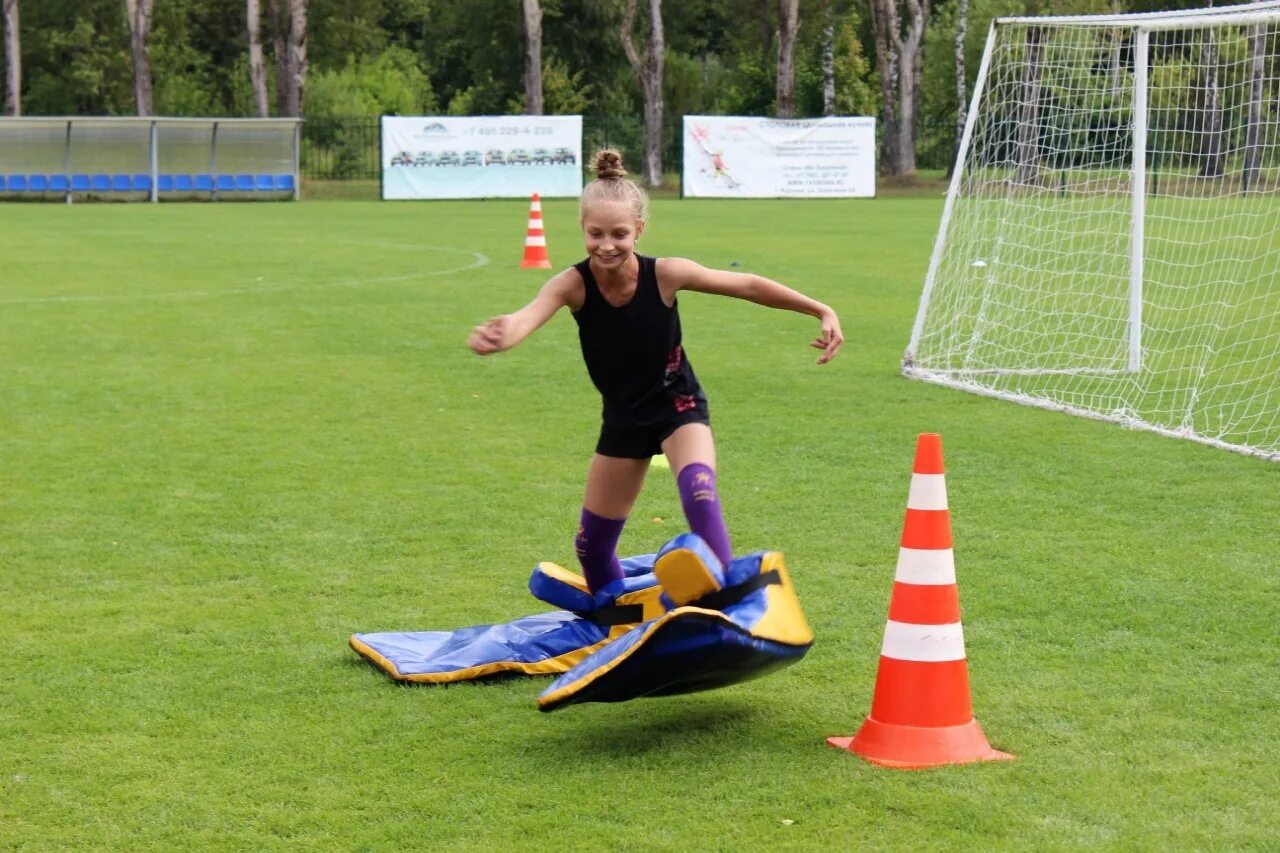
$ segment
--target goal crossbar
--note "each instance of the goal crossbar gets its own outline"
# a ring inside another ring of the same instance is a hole
[[[1280,0],[1257,3],[1183,10],[1140,13],[1093,15],[1025,17],[1014,16],[996,18],[993,22],[999,25],[1019,24],[1040,26],[1061,25],[1084,26],[1131,26],[1139,28],[1156,29],[1183,27],[1189,25],[1203,26],[1211,23],[1216,19],[1248,23],[1272,19],[1272,13],[1280,9]]]

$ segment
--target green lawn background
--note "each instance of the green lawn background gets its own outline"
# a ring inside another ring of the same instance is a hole
[[[897,375],[942,205],[932,197],[815,202],[656,201],[642,250],[771,275],[837,307],[849,343],[833,364],[814,366],[813,320],[694,293],[680,297],[686,345],[712,400],[726,516],[738,550],[782,549],[818,640],[801,664],[760,681],[702,695],[535,712],[542,679],[440,688],[396,686],[345,647],[351,632],[445,629],[544,611],[524,588],[536,560],[573,564],[571,541],[599,413],[566,315],[512,352],[482,361],[463,346],[471,325],[529,300],[543,276],[519,269],[526,202],[0,206],[0,846],[23,849],[896,849],[1265,848],[1279,834],[1277,466],[1257,459],[908,381]],[[823,745],[825,736],[853,733],[869,708],[917,432],[943,434],[975,711],[994,745],[1018,754],[1017,762],[891,773]],[[652,552],[683,526],[670,473],[655,470],[622,538],[623,554]],[[560,266],[582,257],[573,200],[545,202],[551,257]]]

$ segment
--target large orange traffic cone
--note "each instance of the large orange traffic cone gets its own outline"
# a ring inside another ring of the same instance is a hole
[[[523,259],[521,265],[523,269],[531,268],[546,269],[552,268],[548,256],[541,210],[540,195],[535,193],[532,197]]]
[[[827,744],[848,750],[876,764],[897,768],[916,768],[1014,758],[991,747],[972,713],[955,570],[940,435],[919,435],[896,574],[870,714],[854,737],[828,737]]]

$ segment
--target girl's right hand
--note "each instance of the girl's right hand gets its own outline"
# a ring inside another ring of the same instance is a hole
[[[503,344],[509,321],[509,314],[492,318],[487,322],[474,328],[468,340],[468,346],[476,353],[483,356],[499,352],[505,348]]]

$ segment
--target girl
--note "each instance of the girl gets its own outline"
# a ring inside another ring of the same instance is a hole
[[[642,188],[627,179],[619,153],[606,149],[596,156],[597,179],[586,186],[581,197],[580,216],[588,257],[550,279],[529,304],[512,314],[499,316],[474,329],[467,344],[480,356],[511,349],[535,331],[560,309],[568,306],[577,323],[582,351],[590,377],[603,398],[603,425],[589,470],[575,549],[592,594],[623,577],[615,546],[640,491],[652,456],[664,452],[676,477],[682,506],[691,531],[702,537],[725,565],[733,557],[716,486],[716,456],[706,399],[681,344],[681,329],[676,296],[682,290],[737,297],[769,307],[806,313],[820,320],[820,333],[811,345],[823,351],[817,363],[830,362],[844,341],[839,322],[833,309],[781,284],[759,276],[708,269],[688,259],[643,257],[634,251],[646,224],[648,200]]]

